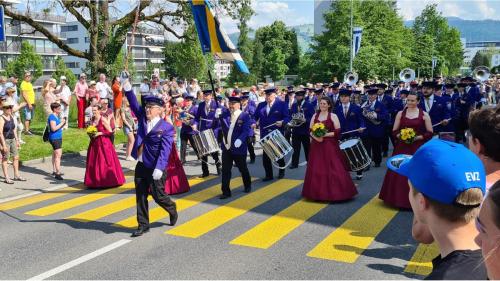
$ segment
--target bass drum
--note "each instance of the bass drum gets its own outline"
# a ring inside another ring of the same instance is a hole
[[[355,172],[363,170],[371,164],[371,159],[368,154],[362,142],[358,137],[353,139],[349,139],[344,141],[340,143],[340,148],[342,152],[343,152],[349,163],[351,171]]]

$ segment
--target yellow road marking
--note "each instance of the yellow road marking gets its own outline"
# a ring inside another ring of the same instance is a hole
[[[166,231],[165,233],[173,235],[193,238],[197,238],[222,225],[244,214],[250,210],[287,191],[300,184],[303,181],[287,179],[283,179],[276,182],[231,202],[227,204],[195,218],[179,226]]]
[[[434,243],[429,245],[423,244],[419,244],[413,256],[407,265],[404,271],[410,273],[421,275],[427,275],[431,273],[433,267],[432,264],[432,259],[439,255],[439,250],[436,244]]]
[[[375,238],[394,217],[398,211],[388,207],[379,199],[378,194],[354,214],[339,227],[336,229],[306,255],[310,257],[332,260],[349,263],[355,263],[364,250],[368,248]]]
[[[135,195],[114,202],[77,214],[71,216],[65,219],[77,221],[86,222],[95,221],[99,219],[133,207],[136,205]],[[188,180],[190,186],[192,187],[205,181],[215,178],[215,176],[211,176],[204,178],[193,178]],[[152,196],[148,196],[148,201],[152,200]]]
[[[329,205],[326,203],[313,202],[302,199],[277,214],[273,216],[231,241],[230,244],[240,245],[264,249],[267,249],[298,227],[311,217],[327,206]]]
[[[28,197],[15,200],[0,204],[0,211],[10,210],[22,207],[40,202],[47,200],[52,199],[69,194],[84,190],[86,190],[83,184],[79,184],[72,187],[63,188],[55,191],[51,191],[35,195]]]
[[[177,205],[177,211],[179,212],[188,208],[190,208],[202,202],[210,199],[217,196],[221,193],[221,187],[220,183],[210,187],[179,199],[175,201]],[[149,210],[150,223],[157,221],[164,218],[168,216],[168,213],[161,207],[157,207]],[[135,215],[127,218],[114,224],[114,226],[118,227],[131,228],[137,228],[137,218]],[[232,179],[230,183],[231,189],[234,189],[244,184],[243,183],[241,177]]]
[[[122,193],[126,191],[134,188],[134,184],[133,182],[127,183],[117,188],[113,188],[105,189],[89,194],[61,202],[27,212],[25,214],[29,215],[38,216],[46,216],[50,215],[67,210],[72,208],[90,203],[99,200],[118,194]]]

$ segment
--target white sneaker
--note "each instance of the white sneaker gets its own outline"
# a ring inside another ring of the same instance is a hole
[[[26,144],[26,142],[22,140],[19,140],[19,143],[22,144]]]
[[[130,156],[126,158],[126,161],[135,161],[137,160]]]

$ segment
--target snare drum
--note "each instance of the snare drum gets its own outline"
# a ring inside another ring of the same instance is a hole
[[[294,151],[292,147],[285,138],[279,130],[275,130],[270,133],[258,141],[261,146],[266,154],[271,160],[271,161],[275,162],[283,158],[288,154]]]
[[[208,129],[193,135],[194,144],[196,147],[199,159],[200,158],[219,151],[220,151],[220,148],[215,137],[214,133],[212,129]]]
[[[355,138],[344,141],[340,143],[340,148],[349,162],[350,167],[352,171],[359,171],[364,169],[371,164],[371,159],[368,154],[362,143],[362,142],[359,138]]]

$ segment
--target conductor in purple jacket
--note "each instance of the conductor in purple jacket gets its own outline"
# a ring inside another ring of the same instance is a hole
[[[216,118],[219,118],[222,134],[222,140],[221,144],[222,152],[222,186],[221,184],[222,194],[219,199],[225,199],[231,197],[230,183],[231,175],[231,170],[234,162],[241,174],[244,185],[244,192],[248,194],[251,190],[251,179],[246,161],[247,153],[247,140],[252,121],[249,113],[241,111],[240,97],[229,97],[229,110],[224,108],[216,113]]]
[[[127,78],[122,84],[131,109],[137,117],[138,121],[138,126],[137,137],[132,152],[132,156],[138,160],[135,170],[134,178],[136,193],[137,216],[138,228],[132,235],[132,237],[140,236],[149,231],[148,188],[155,202],[169,213],[170,217],[170,225],[175,225],[178,217],[176,208],[176,204],[165,192],[166,170],[174,139],[175,128],[160,117],[164,106],[164,101],[158,97],[150,96],[144,98],[144,102],[145,106],[140,106],[129,82]]]

